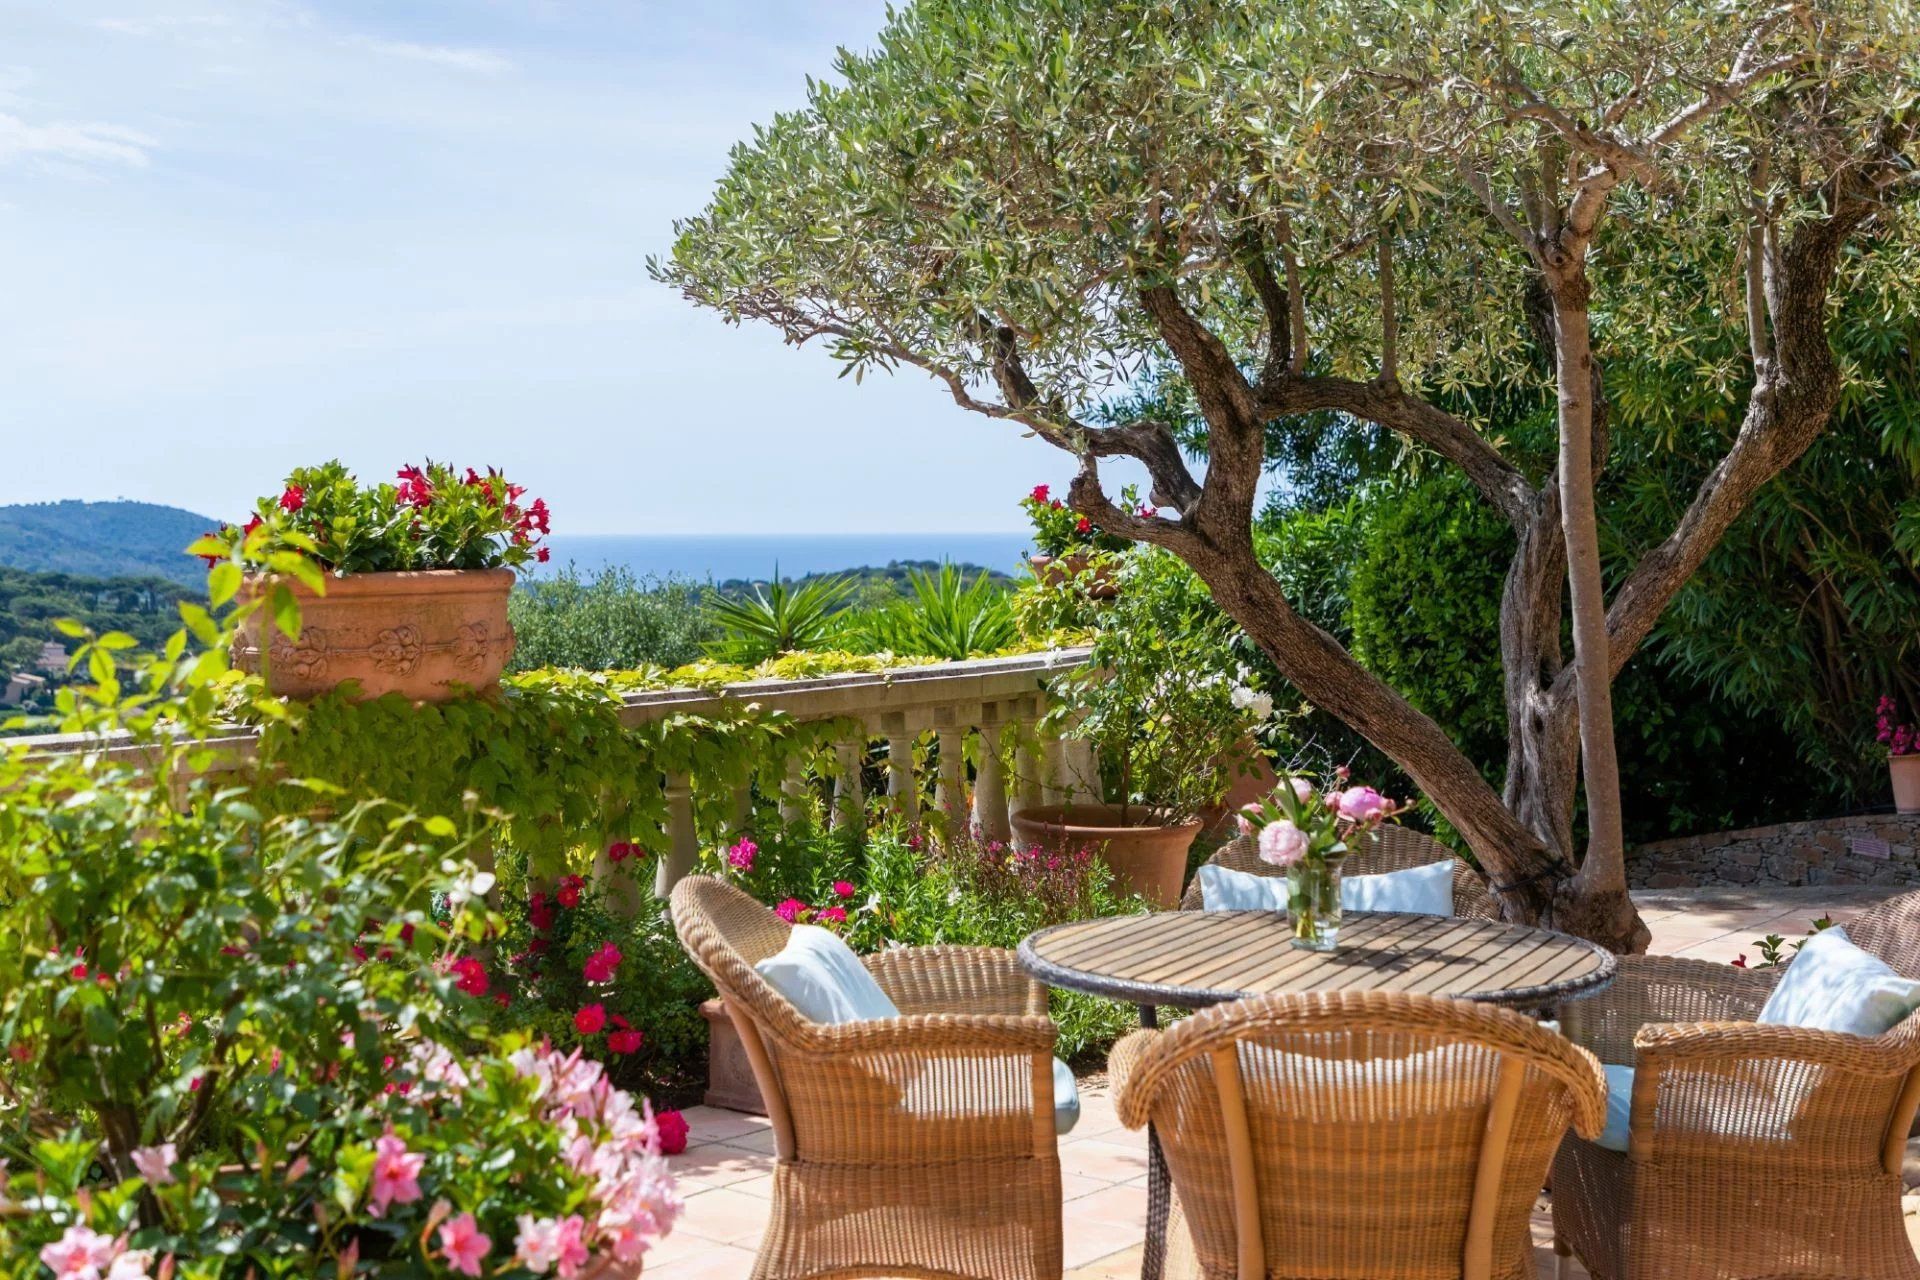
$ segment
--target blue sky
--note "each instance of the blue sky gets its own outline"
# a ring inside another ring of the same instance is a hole
[[[564,533],[1017,529],[1017,498],[1036,481],[1064,482],[1071,463],[1043,444],[959,410],[918,373],[852,384],[822,351],[786,349],[769,331],[729,328],[646,278],[644,257],[667,247],[672,218],[698,211],[734,140],[802,96],[804,75],[825,73],[837,45],[863,46],[882,23],[880,0],[735,0],[692,4],[626,0],[443,0],[439,3],[253,0],[0,1],[0,502],[127,497],[230,515],[296,464],[337,455],[368,477],[424,456],[503,466],[550,500]]]

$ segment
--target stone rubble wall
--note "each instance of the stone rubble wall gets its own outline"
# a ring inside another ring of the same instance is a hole
[[[1654,889],[1724,886],[1920,885],[1920,815],[1866,814],[1678,838],[1638,845],[1627,853],[1627,867],[1631,887]]]

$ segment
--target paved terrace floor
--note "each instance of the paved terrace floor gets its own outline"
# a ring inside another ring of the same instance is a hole
[[[689,1110],[690,1135],[688,1151],[672,1160],[688,1204],[676,1231],[647,1255],[646,1280],[741,1280],[751,1273],[755,1248],[769,1216],[773,1141],[766,1119],[703,1107]],[[1074,1132],[1061,1142],[1066,1280],[1117,1280],[1139,1276],[1146,1203],[1145,1135],[1119,1126],[1102,1077],[1082,1079],[1083,1114]],[[1654,936],[1652,951],[1730,962],[1743,953],[1757,961],[1754,939],[1777,933],[1793,940],[1810,931],[1812,921],[1825,913],[1840,924],[1889,894],[1887,890],[1831,887],[1806,889],[1722,889],[1637,892],[1635,897]],[[1550,1223],[1543,1207],[1533,1222],[1542,1279],[1553,1275]],[[1908,1198],[1908,1231],[1920,1245],[1920,1199]]]

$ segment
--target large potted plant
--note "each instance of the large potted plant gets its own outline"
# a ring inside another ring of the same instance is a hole
[[[1888,748],[1889,767],[1896,811],[1902,814],[1920,813],[1920,731],[1910,724],[1896,723],[1893,718],[1899,709],[1893,698],[1882,696],[1876,708],[1877,740]]]
[[[264,670],[273,693],[310,699],[351,681],[359,698],[393,693],[417,701],[439,701],[496,684],[514,648],[506,607],[517,567],[549,558],[541,541],[550,526],[546,504],[496,472],[459,472],[443,464],[401,468],[395,481],[364,486],[338,461],[292,472],[278,496],[261,499],[247,524],[223,529],[195,546],[213,565],[210,589],[216,601],[237,591],[245,598],[297,599],[302,619],[296,630],[264,626],[281,608],[252,612],[234,644],[235,665],[249,671]],[[302,561],[321,572],[241,571],[241,552],[251,564],[267,563],[297,569]]]
[[[1121,890],[1138,893],[1156,908],[1172,908],[1181,895],[1189,847],[1203,826],[1202,816],[1219,804],[1236,777],[1232,761],[1242,758],[1249,737],[1271,711],[1271,702],[1250,688],[1251,674],[1232,656],[1232,626],[1205,600],[1170,579],[1185,572],[1164,553],[1141,548],[1122,557],[1118,593],[1105,608],[1086,663],[1054,682],[1042,729],[1091,744],[1099,761],[1098,794],[1073,795],[1066,804],[1027,808],[1012,817],[1016,836],[1023,844],[1061,851],[1091,850],[1109,865]]]
[[[1083,584],[1087,595],[1097,599],[1111,599],[1116,593],[1115,556],[1130,545],[1125,539],[1109,534],[1050,495],[1049,485],[1037,485],[1020,503],[1032,523],[1035,550],[1027,559],[1036,579],[1045,586]]]

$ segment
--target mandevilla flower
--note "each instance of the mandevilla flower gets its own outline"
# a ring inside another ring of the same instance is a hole
[[[420,1200],[422,1192],[417,1179],[425,1161],[425,1155],[409,1152],[403,1139],[390,1132],[375,1141],[376,1154],[370,1198],[373,1217],[382,1217],[391,1203],[407,1204]]]
[[[138,1148],[130,1152],[130,1159],[140,1177],[151,1187],[167,1185],[176,1180],[172,1172],[172,1166],[178,1161],[175,1143],[164,1142],[153,1146]]]
[[[492,1247],[491,1237],[480,1231],[472,1213],[463,1213],[440,1226],[438,1236],[442,1257],[455,1272],[472,1277],[482,1276],[481,1264]]]

